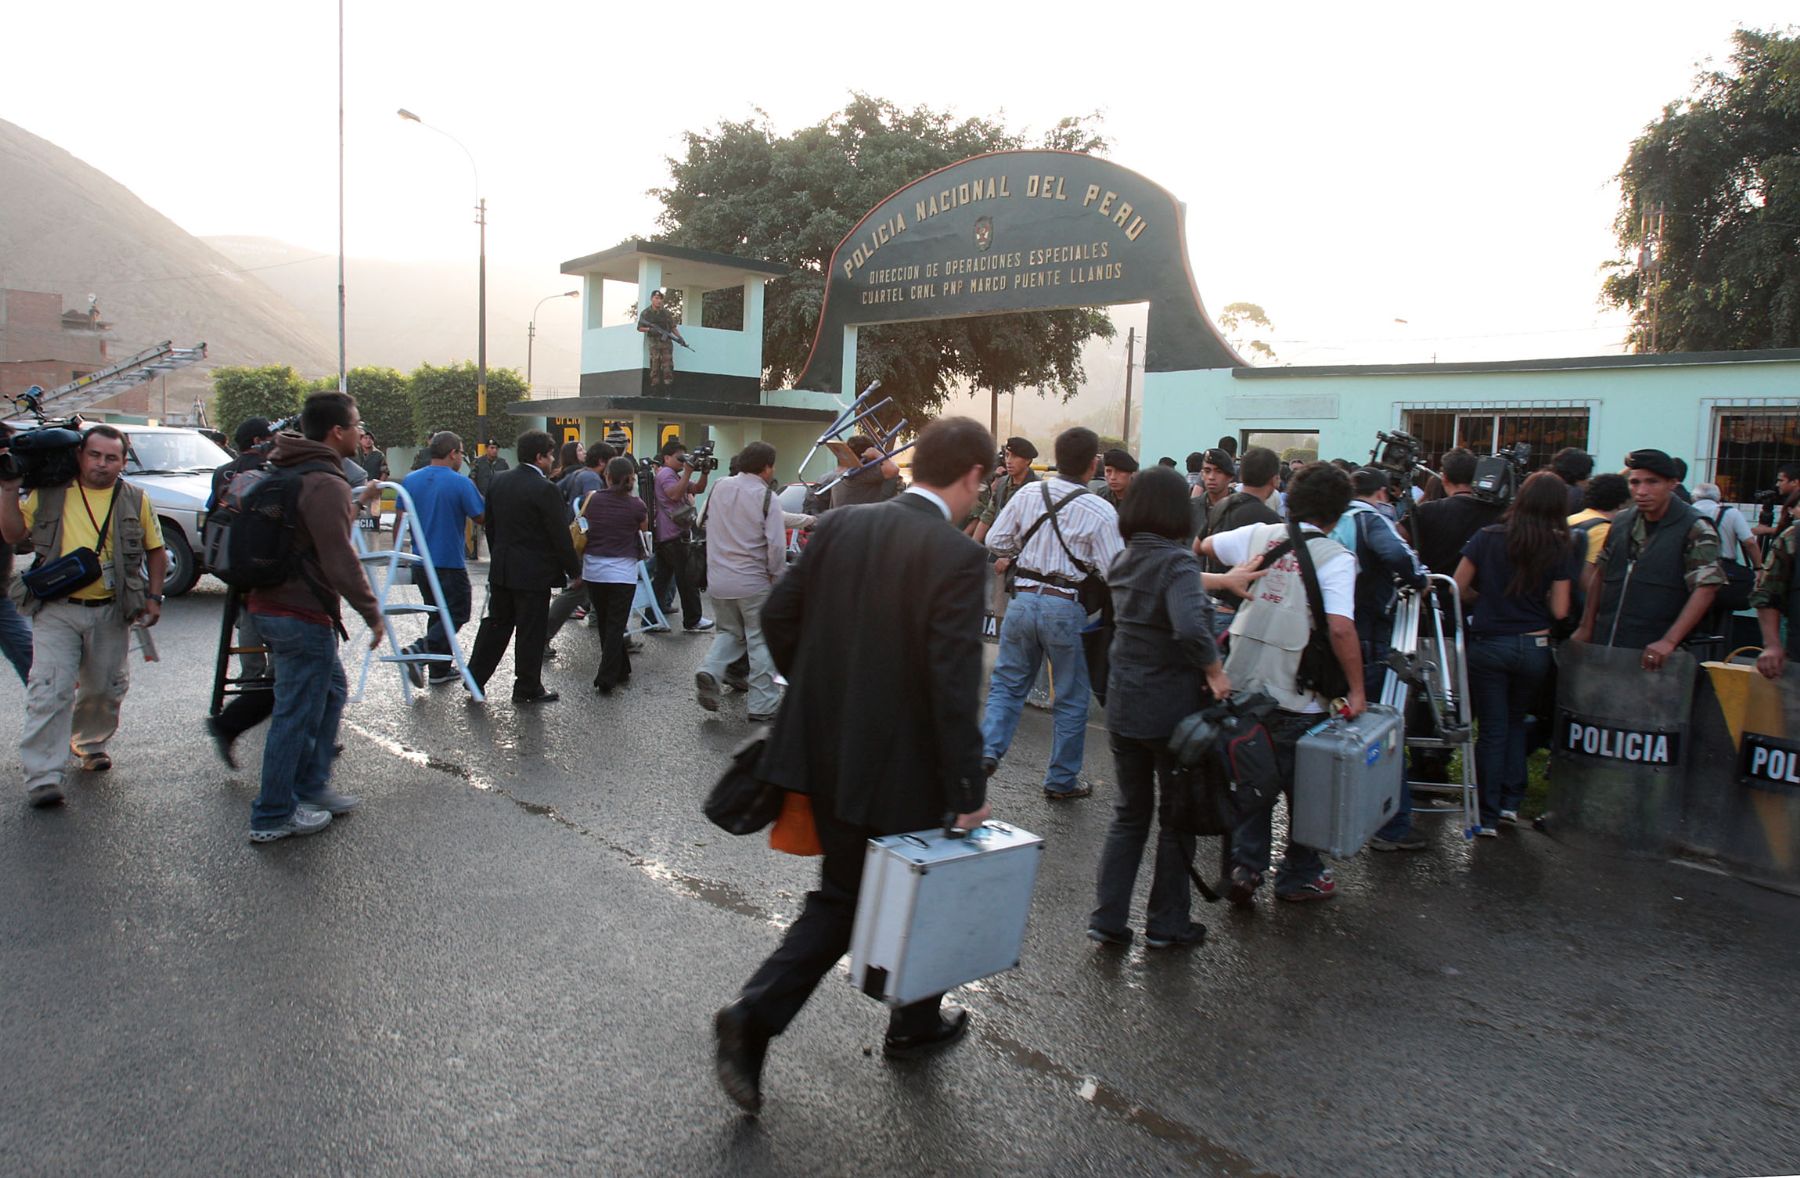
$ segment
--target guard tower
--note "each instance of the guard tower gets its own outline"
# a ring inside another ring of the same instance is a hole
[[[837,414],[836,399],[816,394],[762,392],[763,295],[766,282],[788,274],[788,267],[753,259],[633,239],[613,248],[563,263],[562,273],[583,279],[583,302],[580,387],[578,397],[516,402],[507,408],[510,415],[545,418],[546,428],[558,439],[602,440],[617,425],[630,431],[634,455],[649,455],[669,434],[677,434],[691,447],[710,439],[717,447],[721,461],[755,439],[776,445],[781,473],[790,474],[823,427]],[[680,300],[681,333],[692,348],[675,347],[673,386],[649,387],[648,336],[636,329],[636,313],[657,289]],[[729,326],[703,325],[703,306],[719,316],[719,294],[741,292],[741,312]],[[632,285],[636,295],[609,306],[602,293],[606,281]]]

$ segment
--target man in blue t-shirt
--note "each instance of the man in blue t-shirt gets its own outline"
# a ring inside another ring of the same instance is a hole
[[[451,431],[440,431],[429,440],[429,464],[408,474],[402,483],[415,508],[455,631],[468,622],[471,612],[471,588],[465,565],[465,521],[483,522],[484,502],[471,479],[460,473],[464,451],[461,438]],[[424,639],[408,649],[423,653],[450,654],[450,642],[436,613],[430,616]],[[459,677],[453,662],[430,663],[429,682],[436,683],[452,681]],[[430,585],[423,566],[413,566],[413,582],[428,594]],[[415,685],[423,685],[426,676],[417,664],[406,664]],[[396,544],[401,535],[402,519],[397,513],[395,525]]]

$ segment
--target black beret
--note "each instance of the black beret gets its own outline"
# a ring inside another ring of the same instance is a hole
[[[1126,450],[1119,448],[1112,448],[1104,451],[1103,466],[1129,473],[1135,472],[1140,468],[1137,460]]]
[[[1636,469],[1647,470],[1664,478],[1676,479],[1680,477],[1673,458],[1663,451],[1652,449],[1639,449],[1625,455],[1624,464],[1626,470]]]
[[[1004,448],[1014,455],[1030,460],[1035,460],[1039,453],[1036,447],[1028,439],[1021,437],[1011,437],[1006,440]]]

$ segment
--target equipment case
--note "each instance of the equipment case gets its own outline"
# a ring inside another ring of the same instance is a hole
[[[851,982],[868,995],[897,1007],[1012,968],[1018,963],[1043,845],[1041,837],[999,822],[988,822],[961,838],[950,838],[941,829],[869,839],[851,944]]]
[[[1294,841],[1338,859],[1355,855],[1394,814],[1399,805],[1404,763],[1402,717],[1396,708],[1373,704],[1354,720],[1335,716],[1308,730],[1298,742],[1290,834]]]

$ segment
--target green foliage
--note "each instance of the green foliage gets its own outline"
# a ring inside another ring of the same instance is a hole
[[[961,119],[921,106],[908,111],[867,95],[853,94],[845,109],[788,136],[777,136],[765,115],[686,135],[686,156],[669,160],[672,184],[651,193],[662,202],[661,239],[673,244],[777,260],[793,267],[788,277],[770,283],[765,292],[764,387],[785,387],[801,372],[815,336],[830,255],[861,216],[902,186],[931,171],[971,156],[1028,146],[1025,137],[990,119]],[[1114,336],[1112,322],[1103,309],[1086,308],[862,328],[858,342],[858,387],[878,378],[904,414],[916,423],[932,415],[952,390],[965,383],[1002,392],[1033,386],[1070,398],[1085,378],[1079,355],[1086,339]],[[1040,146],[1088,152],[1104,150],[1095,115],[1064,118],[1040,139]],[[735,317],[737,308],[723,297],[707,299],[708,316]]]
[[[1601,300],[1632,310],[1631,349],[1639,352],[1768,348],[1800,346],[1800,39],[1739,29],[1728,69],[1700,74],[1690,100],[1672,102],[1632,145],[1620,174],[1621,204],[1614,228],[1623,256],[1609,263]]]
[[[348,391],[356,400],[363,425],[383,448],[415,445],[420,440],[416,437],[409,378],[395,369],[378,366],[364,366],[351,369],[346,373]],[[338,384],[336,376],[327,376],[312,382],[307,392],[336,391]]]
[[[214,369],[212,375],[214,395],[211,420],[228,435],[233,434],[240,423],[251,417],[265,417],[272,421],[298,412],[307,390],[306,384],[289,365],[269,365],[260,367],[224,366]]]
[[[449,366],[438,366],[427,363],[414,370],[409,380],[412,406],[412,438],[422,440],[438,430],[456,431],[472,454],[479,442],[477,420],[477,370],[472,361]],[[527,392],[521,375],[513,369],[490,369],[487,376],[489,434],[507,448],[523,430],[517,419],[505,413],[505,406],[525,398]],[[377,434],[383,444],[396,444]]]
[[[1252,353],[1252,358],[1259,357],[1269,362],[1276,359],[1276,352],[1265,340],[1257,338],[1243,338],[1245,333],[1240,330],[1247,326],[1272,331],[1274,326],[1260,305],[1247,302],[1234,302],[1225,306],[1219,316],[1219,322],[1238,351]]]
[[[1318,461],[1318,451],[1314,449],[1290,446],[1282,449],[1279,456],[1284,464],[1298,459],[1307,464]]]

